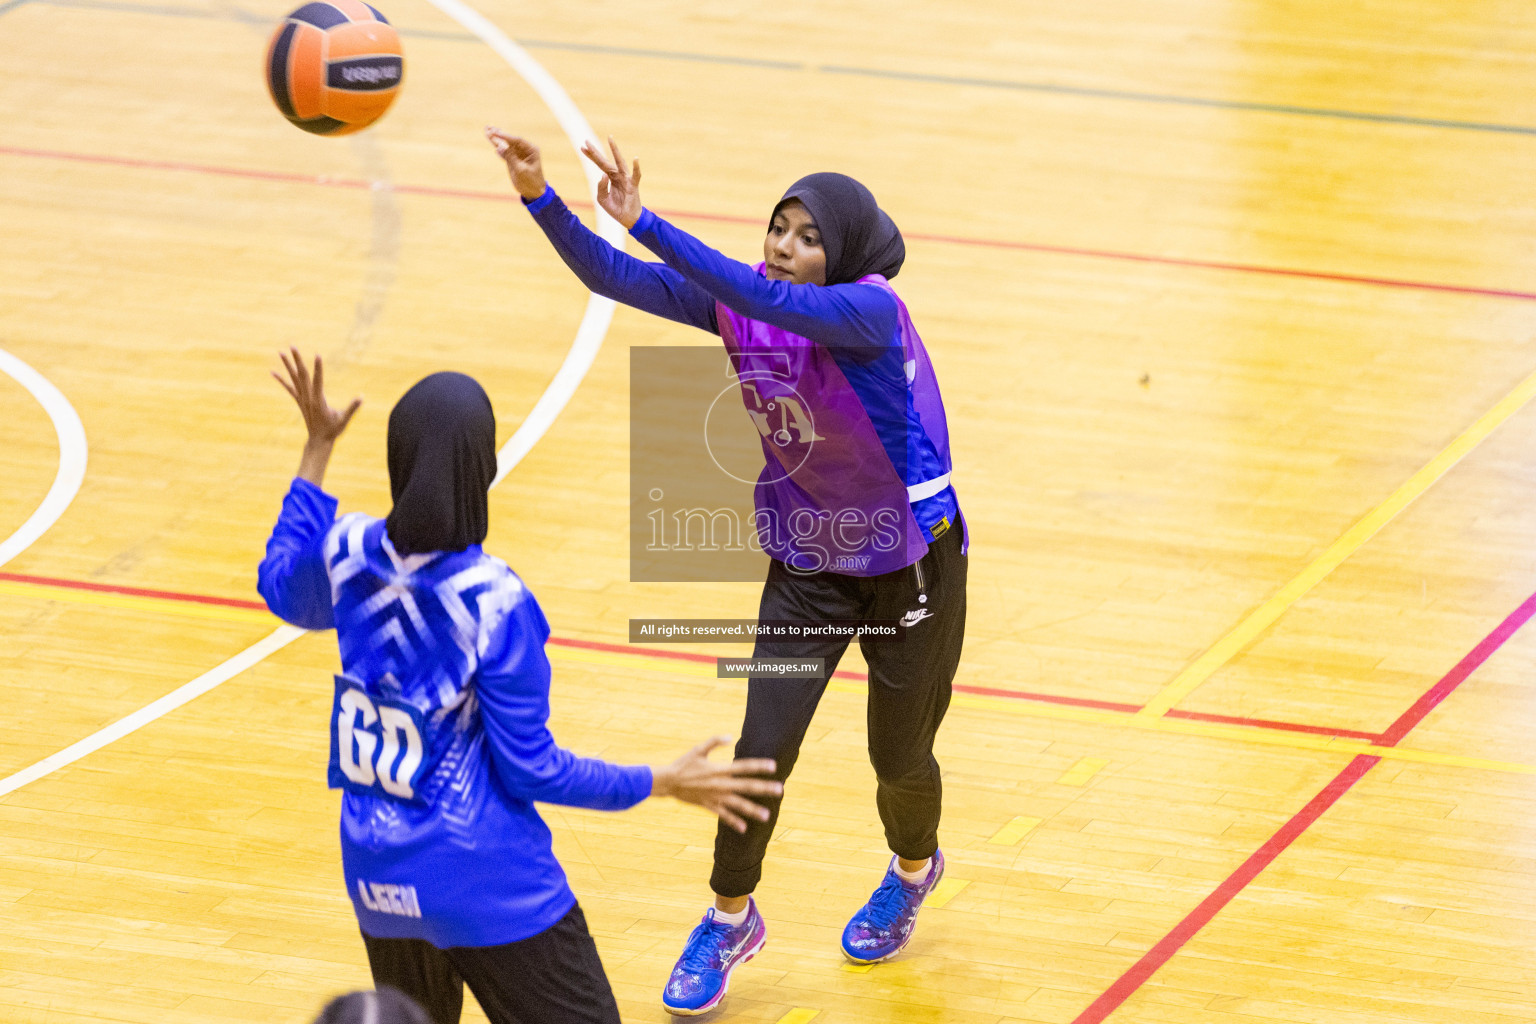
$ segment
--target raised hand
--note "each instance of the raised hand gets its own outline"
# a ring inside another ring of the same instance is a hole
[[[770,810],[748,797],[774,797],[783,794],[783,784],[775,780],[750,777],[772,774],[777,768],[771,759],[740,759],[727,763],[711,762],[708,758],[710,751],[728,742],[726,737],[716,736],[700,744],[669,765],[654,767],[652,796],[669,796],[701,806],[713,812],[730,827],[742,833],[747,829],[746,817],[766,822]]]
[[[608,142],[612,155],[611,163],[594,142],[583,143],[582,153],[602,171],[605,176],[598,183],[597,200],[602,209],[627,229],[632,228],[644,210],[638,190],[641,174],[638,160],[634,161],[629,170],[625,170],[626,164],[615,141],[610,135]]]
[[[524,199],[531,201],[542,195],[546,187],[546,180],[542,168],[540,150],[529,141],[488,126],[485,131],[487,137],[498,153],[506,163],[514,187]]]
[[[325,399],[323,388],[323,363],[320,356],[316,354],[312,373],[297,348],[291,348],[289,353],[279,353],[287,375],[287,379],[273,371],[272,375],[294,399],[305,421],[308,437],[297,475],[319,487],[322,480],[334,442],[345,429],[362,402],[361,396],[356,398],[342,411],[334,410]]]

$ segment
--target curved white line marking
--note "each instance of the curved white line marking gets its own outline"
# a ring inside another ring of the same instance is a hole
[[[615,308],[615,301],[592,294],[572,346],[556,374],[528,416],[498,454],[498,472],[494,482],[500,482],[546,432],[573,395],[594,360],[609,327]],[[599,171],[580,152],[582,143],[595,137],[589,124],[562,87],[540,64],[485,17],[462,0],[428,0],[476,36],[501,57],[534,89],[555,117],[576,152],[587,179],[589,192],[595,197]],[[598,234],[622,251],[627,234],[623,227],[599,209],[597,213]]]
[[[47,775],[131,733],[209,691],[296,640],[307,631],[286,624],[227,661],[141,709],[29,767],[0,780],[0,797]],[[614,301],[592,294],[566,359],[520,427],[498,452],[498,472],[491,486],[500,482],[546,432],[573,395],[594,360],[609,327],[615,307]],[[592,136],[590,126],[560,85],[537,62],[483,16],[459,0],[429,0],[487,44],[522,76],[551,109],[578,155],[581,143]],[[598,210],[599,234],[622,250],[627,235],[622,226]],[[18,360],[17,364],[56,395],[80,432],[80,476],[84,469],[84,433],[64,397]],[[598,173],[585,158],[580,158],[594,199]],[[43,506],[48,506],[59,486],[57,479]],[[41,533],[63,510],[62,506],[36,533]],[[78,478],[62,503],[66,505],[79,485]],[[63,447],[64,432],[50,407]],[[60,479],[65,473],[61,458]]]
[[[261,661],[270,654],[286,646],[307,631],[285,624],[265,638],[210,671],[78,742],[0,781],[0,797],[47,775],[131,733],[210,690]]]
[[[42,502],[21,527],[0,545],[0,565],[4,565],[31,545],[62,516],[82,484],[87,464],[88,446],[82,423],[66,397],[50,382],[22,360],[0,348],[0,370],[20,383],[42,406],[52,422],[59,444],[59,465],[54,481]]]
[[[498,471],[492,483],[493,487],[502,481],[543,436],[572,397],[591,366],[610,326],[614,310],[614,301],[595,295],[590,296],[586,311],[572,346],[558,371],[524,421],[498,452]]]

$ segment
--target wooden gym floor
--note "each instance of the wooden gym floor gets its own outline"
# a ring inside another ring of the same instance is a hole
[[[647,202],[731,254],[754,259],[764,216],[787,182],[812,169],[842,169],[867,181],[907,234],[910,256],[899,282],[946,387],[961,500],[973,528],[969,635],[955,705],[940,736],[950,877],[900,960],[858,972],[842,965],[835,939],[886,863],[866,757],[857,655],[820,708],[758,894],[771,930],[766,952],[738,974],[718,1020],[1231,1024],[1514,1024],[1536,1020],[1536,626],[1520,627],[1536,608],[1536,180],[1536,7],[1506,2],[840,3],[474,3],[544,64],[594,126],[643,158]],[[0,569],[0,1018],[5,1024],[307,1022],[327,996],[368,981],[336,854],[335,795],[323,786],[332,637],[293,636],[251,605],[255,567],[302,440],[297,415],[266,372],[289,343],[328,356],[335,397],[367,396],[328,480],[346,508],[387,509],[382,434],[392,400],[426,371],[460,368],[485,382],[510,438],[565,359],[587,299],[516,203],[479,130],[488,121],[535,137],[558,189],[580,199],[582,172],[550,109],[488,44],[421,0],[385,7],[404,35],[409,70],[401,100],[377,129],[346,141],[304,136],[272,110],[258,70],[268,30],[287,5],[266,0],[5,0],[0,8],[0,350],[34,368],[79,415],[89,452],[82,485],[60,518]],[[660,760],[739,721],[743,690],[699,662],[627,647],[629,617],[751,615],[757,586],[627,583],[627,349],[711,339],[621,308],[575,397],[492,497],[491,540],[536,591],[555,629],[555,733],[569,746],[623,761]],[[591,921],[627,1021],[662,1021],[660,986],[705,900],[712,824],[692,808],[650,804],[617,816],[548,807],[558,850]],[[11,359],[0,381],[0,539],[32,517],[72,448]],[[54,770],[17,774],[198,678],[223,684]]]

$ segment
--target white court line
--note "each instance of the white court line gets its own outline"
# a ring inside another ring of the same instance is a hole
[[[296,640],[307,631],[286,624],[222,664],[159,699],[74,744],[0,781],[0,798],[131,733],[204,694]],[[498,472],[491,486],[500,482],[546,432],[569,401],[589,369],[606,335],[615,307],[614,301],[592,294],[565,360],[523,423],[498,453]],[[536,61],[492,23],[460,0],[429,0],[493,49],[530,85],[551,110],[578,155],[582,143],[594,135],[584,117],[557,81]],[[627,235],[622,226],[598,210],[598,234],[622,250]],[[14,362],[57,396],[78,430],[79,422],[60,393],[18,359]],[[594,200],[598,173],[585,158],[581,159]],[[65,435],[51,406],[40,396],[59,430],[62,450]],[[84,433],[79,430],[80,448],[79,473],[84,476]],[[43,506],[47,506],[61,487],[57,479]],[[36,532],[41,533],[63,511],[62,507]],[[66,505],[79,485],[78,478],[62,503]],[[65,474],[61,457],[60,480]]]
[[[615,307],[614,301],[593,294],[590,298],[575,340],[557,374],[519,428],[501,449],[494,483],[499,483],[549,428],[570,399],[595,358],[608,329]],[[582,143],[595,137],[589,124],[558,82],[540,64],[485,17],[462,0],[428,0],[478,37],[500,56],[543,98],[576,152],[594,198],[600,171],[580,153]],[[598,234],[622,250],[627,234],[623,227],[598,208]]]
[[[20,383],[42,406],[52,422],[58,440],[59,464],[55,479],[40,505],[18,530],[0,544],[0,565],[4,565],[27,548],[60,518],[78,491],[84,479],[88,455],[87,439],[81,421],[66,397],[50,382],[25,362],[0,348],[0,370]]]
[[[68,747],[0,781],[0,798],[129,734],[214,688],[292,642],[307,631],[285,624],[262,640],[208,672],[155,701]]]

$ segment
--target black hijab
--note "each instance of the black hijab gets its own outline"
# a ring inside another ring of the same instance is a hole
[[[806,208],[820,232],[826,257],[826,285],[854,282],[869,274],[879,274],[890,280],[899,272],[905,257],[904,241],[899,230],[889,216],[880,208],[870,190],[850,176],[821,171],[803,177],[788,189],[772,212],[776,215],[789,200],[799,200]]]
[[[494,414],[487,394],[475,380],[460,373],[444,372],[429,375],[411,388],[394,407],[388,423],[388,464],[394,506],[387,519],[387,532],[396,551],[403,555],[445,550],[454,552],[484,541],[488,526],[487,492],[497,470]]]

